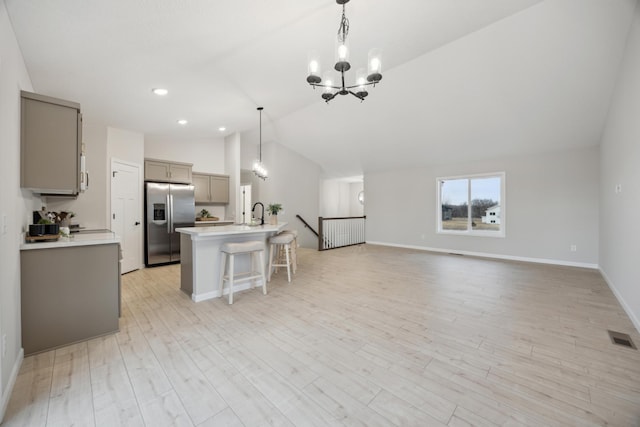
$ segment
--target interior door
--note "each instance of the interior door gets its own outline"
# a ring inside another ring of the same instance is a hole
[[[242,214],[242,223],[247,223],[251,222],[252,216],[251,208],[252,208],[251,202],[252,200],[252,187],[249,183],[249,185],[243,185],[241,186]]]
[[[121,239],[122,260],[121,272],[126,273],[140,268],[141,264],[142,244],[142,225],[140,177],[140,169],[139,165],[112,160],[111,201],[111,228]]]

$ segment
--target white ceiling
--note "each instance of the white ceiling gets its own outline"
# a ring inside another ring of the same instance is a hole
[[[383,79],[363,104],[353,97],[338,97],[328,105],[305,83],[307,54],[313,48],[331,65],[340,9],[334,0],[108,0],[4,0],[36,92],[80,102],[86,120],[145,133],[146,141],[176,141],[215,138],[239,130],[248,141],[256,140],[257,106],[265,106],[263,143],[274,140],[321,164],[328,176],[351,176],[374,170],[453,162],[598,144],[636,0],[353,0],[347,4],[353,68],[365,67],[368,48],[383,48]],[[152,87],[166,87],[171,93],[162,99],[151,94]],[[176,125],[179,118],[189,119],[189,126]],[[223,125],[228,129],[223,135],[216,129]]]

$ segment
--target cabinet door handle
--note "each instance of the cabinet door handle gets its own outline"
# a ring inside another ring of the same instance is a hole
[[[142,224],[138,221],[137,221],[133,224],[136,226]]]

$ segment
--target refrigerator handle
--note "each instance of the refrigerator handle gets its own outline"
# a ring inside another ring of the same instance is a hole
[[[169,195],[170,205],[170,217],[169,215],[170,228],[169,233],[173,233],[174,231],[174,217],[173,219],[174,212],[173,199],[173,195],[171,194]]]
[[[172,225],[171,227],[172,219],[172,211],[170,195],[168,193],[166,196],[166,210],[165,208],[167,219],[166,217],[167,229],[167,233],[171,234],[172,230]]]

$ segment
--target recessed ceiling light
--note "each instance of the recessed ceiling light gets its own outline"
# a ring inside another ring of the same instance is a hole
[[[221,132],[222,132],[226,130],[226,127],[222,126],[217,129]]]
[[[181,120],[177,120],[177,123],[181,125],[185,125],[189,122],[185,119],[179,119]]]
[[[153,88],[152,91],[155,94],[161,96],[167,95],[168,94],[168,90],[163,88]]]

